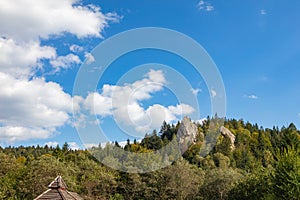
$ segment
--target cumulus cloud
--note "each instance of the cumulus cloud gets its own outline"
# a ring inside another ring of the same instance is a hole
[[[38,78],[31,80],[21,79],[17,79],[7,74],[0,72],[0,123],[1,125],[0,138],[6,138],[6,140],[11,142],[25,140],[32,138],[46,138],[55,132],[56,128],[65,124],[69,119],[69,115],[72,111],[72,99],[70,95],[65,93],[58,83],[51,82],[47,82],[42,78]]]
[[[41,60],[45,59],[49,59],[57,71],[58,64],[60,68],[67,68],[70,63],[79,63],[79,58],[72,54],[65,56],[56,55],[56,48],[49,46],[41,46],[40,44],[42,39],[47,39],[53,36],[59,37],[65,33],[71,33],[79,38],[90,37],[102,37],[102,32],[106,26],[111,22],[115,22],[119,20],[119,16],[113,13],[102,13],[100,8],[96,6],[90,5],[85,6],[81,5],[81,1],[75,0],[41,0],[37,1],[31,0],[12,0],[8,1],[0,1],[0,23],[1,27],[0,32],[0,72],[9,73],[14,76],[30,77],[36,72],[35,70],[43,66]],[[72,45],[69,49],[75,53],[81,51],[81,47]]]
[[[56,51],[53,47],[47,46],[40,46],[39,42],[31,42],[21,45],[17,44],[14,40],[10,39],[0,38],[0,72],[7,73],[16,77],[27,77],[34,74],[35,70],[43,64],[39,61],[42,59],[51,59],[56,57]]]
[[[175,106],[169,106],[168,109],[172,114],[177,115],[182,115],[182,114],[184,115],[189,114],[194,112],[194,108],[193,108],[190,106],[186,104],[179,104]]]
[[[92,5],[86,6],[80,5],[80,1],[76,0],[41,0],[37,1],[33,0],[10,0],[8,1],[0,1],[0,23],[1,25],[0,34],[6,37],[15,39],[17,41],[23,41],[39,40],[39,37],[46,39],[53,35],[63,34],[65,31],[75,35],[79,38],[89,36],[102,37],[101,33],[110,21],[116,21],[119,19],[117,15],[113,13],[108,13],[106,14],[102,13],[100,8]]]
[[[81,0],[41,0],[37,1],[33,0],[10,0],[8,1],[0,0],[0,108],[0,140],[8,143],[36,138],[44,139],[49,137],[55,133],[57,128],[64,125],[69,122],[70,116],[72,109],[72,98],[69,94],[65,93],[59,84],[52,82],[48,82],[42,78],[35,78],[36,72],[44,67],[45,60],[49,62],[56,72],[62,69],[66,69],[75,64],[79,64],[82,61],[75,54],[84,50],[83,47],[76,45],[71,45],[70,48],[71,53],[64,55],[58,55],[55,46],[41,45],[42,41],[55,37],[58,38],[67,33],[74,35],[79,39],[87,37],[95,37],[102,38],[102,31],[112,22],[116,22],[121,18],[114,13],[103,13],[99,7],[92,5],[83,5]],[[74,97],[73,106],[75,110],[79,110],[80,97]]]
[[[109,116],[113,116],[118,123],[128,126],[134,127],[136,131],[143,132],[148,131],[154,128],[158,128],[164,120],[168,123],[177,120],[178,116],[191,114],[195,111],[190,105],[184,104],[179,104],[175,106],[165,106],[158,104],[151,105],[145,108],[141,105],[141,101],[151,99],[153,94],[162,90],[163,86],[166,82],[163,72],[160,70],[150,70],[143,79],[130,83],[125,84],[121,86],[113,85],[103,85],[101,93],[95,92],[88,95],[85,100],[84,103],[85,108],[89,110],[93,114],[103,117]]]
[[[111,97],[103,95],[104,94],[94,93],[90,93],[86,98],[84,102],[84,104],[85,108],[89,110],[94,113],[94,114],[103,116],[107,116],[112,114],[112,101]]]

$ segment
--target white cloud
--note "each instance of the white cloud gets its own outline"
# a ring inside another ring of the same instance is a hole
[[[146,118],[147,115],[151,120],[151,123],[146,124],[148,123],[143,122],[138,124],[141,126],[137,126],[136,130],[141,132],[144,133],[153,129],[155,129],[161,126],[162,122],[165,121],[168,123],[178,121],[178,117],[184,115],[188,115],[194,112],[194,108],[189,105],[185,104],[179,104],[175,106],[170,106],[166,107],[162,105],[158,104],[154,104],[154,105],[148,107],[145,112],[146,112],[146,116],[142,116],[144,117],[141,119]],[[143,123],[145,124],[143,127]]]
[[[99,145],[100,144],[90,143],[85,143],[84,146],[86,149],[90,149],[94,147],[98,147]]]
[[[85,49],[83,47],[75,44],[74,44],[69,47],[69,48],[71,52],[76,53],[83,51]]]
[[[153,93],[161,91],[166,81],[163,72],[159,70],[150,70],[143,79],[134,82],[130,84],[128,83],[122,86],[110,85],[103,85],[101,93],[90,93],[85,100],[84,105],[91,113],[102,117],[113,116],[118,123],[128,126],[134,127],[138,131],[148,131],[154,128],[158,128],[164,120],[169,123],[177,119],[178,116],[183,115],[187,115],[193,113],[194,109],[190,106],[186,104],[179,104],[175,106],[170,106],[166,107],[159,104],[152,105],[145,108],[141,106],[140,101],[150,99]]]
[[[69,146],[69,148],[73,150],[77,150],[80,149],[79,145],[75,142],[67,142]]]
[[[145,100],[151,98],[151,94],[158,91],[162,90],[164,82],[166,82],[164,77],[162,71],[157,71],[151,70],[144,79],[136,81],[131,84],[126,84],[122,86],[110,85],[104,85],[102,89],[102,93],[92,93],[88,95],[85,101],[84,105],[94,114],[105,116],[114,114],[117,118],[117,120],[128,124],[132,123],[132,119],[135,123],[138,121],[144,121],[146,120],[141,118],[145,117],[146,112],[140,105],[137,101]]]
[[[258,96],[254,95],[254,94],[250,95],[244,95],[245,98],[252,99],[258,99]]]
[[[186,115],[190,114],[194,112],[194,108],[189,105],[185,104],[179,104],[175,106],[169,106],[168,109],[172,114],[177,115]]]
[[[202,0],[200,0],[198,4],[198,7],[206,5],[204,4],[206,3]]]
[[[206,3],[202,0],[200,2],[199,0],[198,7],[206,5],[204,4]]]
[[[90,93],[86,98],[84,102],[84,104],[85,108],[89,110],[94,114],[103,116],[107,116],[112,114],[112,101],[111,97],[109,97],[102,95],[98,93]]]
[[[254,95],[250,95],[249,97],[248,95],[248,98],[253,99],[258,99],[258,96]]]
[[[87,64],[91,64],[91,63],[95,62],[95,59],[94,57],[91,53],[87,53],[86,51],[85,56],[86,62]]]
[[[44,147],[46,145],[50,147],[58,147],[56,146],[60,144],[59,143],[54,141],[50,141],[46,143],[45,142]]]
[[[72,104],[73,112],[80,112],[81,106],[81,105],[84,101],[84,99],[80,96],[74,96],[72,100],[73,100]]]
[[[57,128],[69,122],[70,114],[72,110],[72,97],[64,92],[62,88],[57,83],[49,82],[42,78],[35,78],[36,72],[44,67],[43,65],[45,60],[49,61],[56,71],[81,62],[78,56],[71,53],[65,56],[57,55],[56,48],[51,46],[40,45],[42,40],[54,37],[59,37],[67,33],[73,34],[80,39],[86,37],[96,37],[101,38],[104,28],[108,26],[110,22],[117,22],[120,17],[113,13],[103,13],[100,8],[92,5],[83,6],[81,0],[41,0],[37,1],[33,0],[0,0],[0,112],[0,141],[12,143],[16,141],[21,141],[36,138],[45,139],[51,136],[55,133]],[[70,51],[76,53],[83,51],[83,47],[76,45],[71,45]],[[74,108],[79,110],[79,103],[83,101],[78,96],[73,103]]]
[[[45,82],[45,80],[41,78],[36,78],[32,80],[21,79],[17,79],[7,74],[0,72],[0,123],[1,127],[0,138],[5,138],[9,141],[27,140],[31,138],[46,138],[55,132],[56,128],[61,126],[68,122],[70,113],[72,112],[72,99],[70,95],[65,93],[57,83],[51,82]],[[19,138],[10,131],[15,130]]]
[[[199,88],[194,88],[196,89],[192,88],[191,89],[190,91],[193,93],[191,94],[198,95],[199,92],[201,92],[203,91]]]
[[[61,69],[67,69],[73,65],[76,64],[80,64],[81,62],[80,58],[76,55],[72,54],[69,54],[65,56],[60,56],[50,61],[50,63],[55,69],[55,71],[59,71]]]
[[[119,141],[118,143],[121,147],[125,147],[125,145],[129,142],[125,141]],[[143,140],[137,140],[137,142],[141,142]],[[102,146],[105,147],[105,145]],[[132,141],[131,142],[132,144]]]
[[[41,0],[37,1],[33,0],[11,0],[7,1],[1,0],[0,3],[0,66],[0,71],[11,74],[16,77],[31,77],[36,71],[36,69],[42,67],[41,59],[47,59],[51,60],[55,67],[67,68],[70,62],[78,63],[78,57],[72,54],[65,56],[60,56],[56,55],[56,49],[49,46],[40,46],[41,39],[47,39],[54,36],[58,37],[66,33],[71,33],[79,38],[88,37],[102,37],[101,32],[108,26],[109,22],[114,22],[118,21],[120,17],[113,13],[102,13],[100,8],[92,5],[82,6],[80,0]],[[70,48],[71,51],[80,51],[81,47],[72,45]]]
[[[201,118],[203,119],[195,120],[194,123],[200,123],[198,124],[203,125],[207,120],[207,118]]]
[[[261,15],[266,15],[267,13],[268,12],[264,9],[261,9],[260,12]]]
[[[0,72],[8,73],[16,77],[27,77],[33,75],[36,69],[42,66],[41,59],[51,59],[56,57],[56,51],[53,47],[45,46],[40,46],[39,42],[31,42],[21,45],[17,44],[14,40],[10,39],[5,39],[0,37]]]
[[[197,5],[197,6],[199,10],[204,10],[208,12],[213,11],[214,10],[214,6],[212,5],[210,5],[212,4],[208,2],[203,0],[200,0],[198,4]]]
[[[48,39],[52,35],[58,35],[67,32],[75,35],[79,38],[89,36],[102,37],[101,33],[110,21],[118,21],[119,17],[113,13],[108,13],[106,14],[102,13],[100,8],[92,5],[86,6],[80,5],[81,1],[75,0],[38,0],[40,1],[32,0],[12,0],[6,1],[2,0],[0,3],[0,25],[1,23],[0,35],[13,39],[20,42],[26,42],[34,40],[39,40],[39,37]]]
[[[120,142],[117,143],[122,147],[126,147],[125,146],[127,143],[127,141],[122,141]],[[141,142],[139,139],[138,142]]]
[[[214,9],[214,7],[210,5],[207,5],[206,7],[206,11],[213,11]]]
[[[217,92],[213,89],[211,89],[211,94],[212,98],[215,98],[217,94]]]
[[[75,142],[67,142],[67,145],[68,143],[70,149],[75,150],[76,150],[80,149],[79,145]],[[43,145],[46,145],[50,147],[58,147],[56,146],[60,144],[59,143],[55,141],[51,141],[47,142]]]
[[[0,140],[10,144],[15,142],[18,141],[22,141],[32,139],[45,139],[49,137],[53,134],[54,130],[49,129],[39,128],[33,127],[35,128],[30,127],[16,126],[0,126]]]

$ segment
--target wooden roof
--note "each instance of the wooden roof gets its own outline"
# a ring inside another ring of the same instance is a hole
[[[63,180],[61,176],[58,176],[50,183],[48,187],[49,189],[33,200],[36,200],[76,200],[83,200],[78,194],[73,192],[69,192],[67,189],[67,187]]]

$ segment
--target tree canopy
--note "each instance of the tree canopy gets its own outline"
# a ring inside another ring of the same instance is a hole
[[[225,119],[223,125],[235,135],[234,149],[230,148],[230,141],[225,136],[219,136],[213,149],[204,158],[200,154],[200,150],[203,144],[203,138],[199,136],[196,140],[183,155],[172,154],[174,146],[170,145],[161,156],[155,152],[174,141],[180,122],[175,126],[164,122],[160,130],[147,135],[140,142],[128,140],[126,147],[121,147],[118,142],[110,143],[103,147],[98,147],[91,150],[72,150],[66,142],[62,147],[36,146],[27,147],[21,146],[0,148],[0,199],[33,199],[47,189],[48,183],[59,174],[63,177],[70,190],[76,192],[86,199],[204,199],[300,199],[300,132],[293,123],[280,129],[274,126],[272,129],[260,127],[256,124],[234,119]],[[138,161],[134,155],[124,154],[124,150],[129,152],[140,153],[153,152],[156,160],[168,163],[165,168],[157,171],[140,174],[133,174],[114,170],[99,162],[96,158],[103,159],[107,162],[129,168],[137,164],[144,165],[143,161]],[[199,135],[209,135],[208,126],[210,131],[219,131],[220,119],[208,118],[205,123],[197,124]],[[113,148],[121,151],[115,151],[115,155],[111,155],[107,152]]]

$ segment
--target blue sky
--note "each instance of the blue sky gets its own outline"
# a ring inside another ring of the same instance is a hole
[[[104,73],[95,90],[78,96],[73,94],[74,84],[78,72],[84,63],[92,63],[103,57],[90,54],[98,44],[119,33],[132,29],[146,27],[159,27],[171,29],[182,33],[192,38],[206,50],[217,66],[223,80],[227,98],[227,117],[241,119],[267,127],[288,125],[291,121],[300,127],[300,109],[298,105],[300,101],[300,42],[299,1],[247,1],[222,0],[216,1],[196,1],[114,0],[88,1],[54,0],[50,3],[46,0],[37,2],[33,0],[0,0],[0,142],[1,146],[11,145],[62,144],[67,140],[73,148],[82,147],[83,143],[97,143],[97,139],[87,133],[79,133],[92,138],[90,142],[81,141],[75,127],[87,125],[91,119],[101,127],[109,139],[123,141],[128,138],[141,137],[154,128],[159,128],[160,121],[164,118],[171,123],[181,119],[182,115],[190,115],[195,121],[212,114],[210,101],[213,97],[211,89],[187,61],[175,55],[163,51],[147,49],[132,52],[119,57]],[[130,97],[123,94],[130,93],[132,98],[128,104],[116,101],[113,109],[108,108],[113,98],[110,93],[117,86],[119,92],[115,96],[123,100]],[[184,87],[183,80],[187,81],[187,90],[174,92],[174,88]],[[77,118],[73,118],[72,101],[74,100]],[[94,116],[96,113],[96,117],[89,119],[88,115]],[[185,99],[177,96],[190,97]],[[199,108],[194,98],[198,101]],[[136,85],[142,89],[136,89]]]

